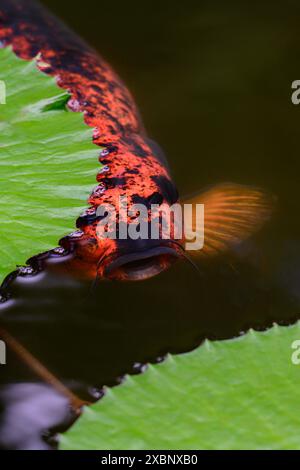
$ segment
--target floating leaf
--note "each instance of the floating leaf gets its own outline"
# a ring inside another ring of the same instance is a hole
[[[232,340],[212,342],[207,341],[194,352],[170,357],[162,364],[149,367],[148,371],[141,375],[127,378],[123,384],[107,391],[106,396],[95,405],[85,410],[83,415],[70,431],[61,437],[61,449],[105,449],[109,450],[152,449],[300,449],[300,420],[298,411],[300,402],[300,366],[294,365],[291,358],[294,351],[291,346],[294,341],[300,339],[300,323],[290,327],[274,327],[266,332],[260,333],[251,330],[244,336]]]

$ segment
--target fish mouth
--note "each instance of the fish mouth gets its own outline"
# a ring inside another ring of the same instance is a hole
[[[153,277],[168,269],[173,264],[181,257],[179,251],[175,248],[168,246],[159,246],[143,251],[135,252],[117,256],[105,263],[103,274],[105,278],[113,280],[132,281],[142,281]]]

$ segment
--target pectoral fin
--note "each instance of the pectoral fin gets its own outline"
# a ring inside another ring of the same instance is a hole
[[[229,183],[215,186],[203,193],[191,198],[182,201],[183,204],[204,204],[204,244],[202,249],[190,253],[213,256],[224,253],[229,250],[235,245],[248,238],[261,229],[264,224],[269,220],[274,209],[275,202],[275,198],[266,191],[256,188]],[[191,221],[185,221],[185,239],[190,240],[197,235],[197,229],[195,220]]]

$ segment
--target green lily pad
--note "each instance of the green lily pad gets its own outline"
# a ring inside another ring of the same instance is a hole
[[[85,125],[82,114],[68,111],[65,105],[70,96],[57,85],[55,79],[39,71],[34,61],[30,62],[17,58],[10,48],[0,49],[0,80],[5,83],[6,93],[6,104],[0,104],[0,280],[18,264],[24,264],[27,258],[38,253],[55,247],[59,239],[74,229],[76,219],[86,205],[86,201],[95,183],[95,177],[99,166],[98,159],[99,149],[92,142],[93,130]]]
[[[233,340],[212,342],[207,341],[193,352],[168,358],[163,364],[151,366],[144,374],[126,378],[124,384],[106,391],[106,396],[95,405],[85,410],[82,417],[66,434],[61,436],[61,449],[124,450],[139,449],[300,449],[300,420],[298,411],[300,403],[300,365],[292,364],[292,353],[298,360],[300,356],[292,347],[293,342],[300,339],[300,323],[290,327],[274,327],[266,332],[249,331],[246,335]]]

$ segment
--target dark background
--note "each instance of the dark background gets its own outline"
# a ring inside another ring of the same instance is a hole
[[[271,1],[228,0],[170,1],[157,2],[87,0],[83,2],[44,0],[45,4],[60,16],[103,55],[114,67],[135,96],[149,132],[164,148],[169,158],[177,184],[182,191],[199,190],[202,184],[213,183],[219,180],[237,180],[272,186],[282,192],[287,188],[291,191],[290,166],[298,167],[298,132],[299,110],[291,105],[290,98],[291,82],[300,76],[299,45],[300,2],[287,0]],[[294,184],[293,195],[297,198],[297,190]]]

